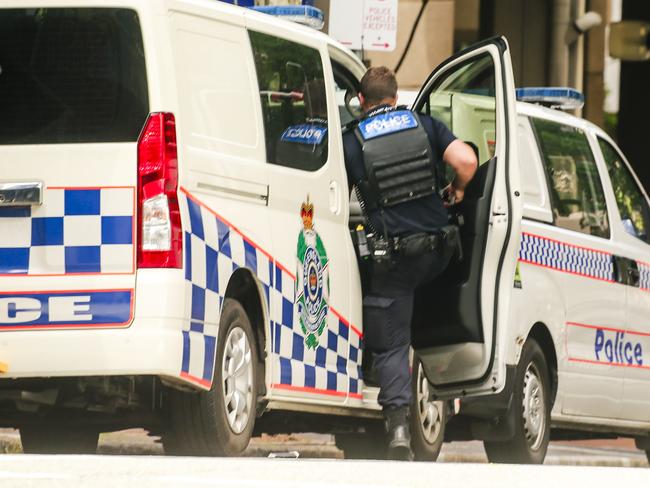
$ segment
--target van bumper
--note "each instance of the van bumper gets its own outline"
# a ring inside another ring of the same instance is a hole
[[[0,379],[136,375],[153,375],[171,378],[199,386],[205,386],[181,373],[183,356],[183,330],[189,329],[189,317],[185,308],[187,289],[182,270],[168,270],[154,269],[137,271],[134,306],[134,317],[128,325],[118,328],[93,329],[87,328],[71,329],[0,331],[0,362],[3,366]]]

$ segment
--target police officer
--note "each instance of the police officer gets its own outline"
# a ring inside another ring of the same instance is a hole
[[[359,99],[365,114],[355,127],[344,134],[344,150],[348,181],[355,188],[366,214],[370,243],[373,249],[369,282],[364,290],[363,309],[364,337],[367,349],[373,351],[375,375],[380,387],[378,400],[382,407],[388,434],[388,456],[392,459],[412,459],[408,415],[411,398],[411,385],[409,355],[414,294],[416,287],[434,279],[445,269],[453,253],[444,233],[449,223],[448,206],[463,200],[464,190],[477,169],[477,158],[472,148],[456,138],[443,123],[428,116],[397,108],[397,81],[392,71],[385,67],[374,67],[369,69],[360,82]],[[444,189],[439,188],[444,168],[443,162],[456,172],[453,181]]]

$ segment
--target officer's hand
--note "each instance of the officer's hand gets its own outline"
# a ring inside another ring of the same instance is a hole
[[[464,189],[460,189],[455,187],[451,182],[443,191],[443,199],[444,205],[448,208],[459,203],[463,200],[464,196]]]

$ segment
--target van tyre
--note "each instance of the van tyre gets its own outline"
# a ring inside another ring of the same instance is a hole
[[[447,411],[445,402],[431,400],[431,387],[424,373],[420,362],[415,355],[412,376],[412,390],[413,400],[411,404],[410,420],[411,440],[411,447],[416,461],[436,461],[440,453],[443,444],[447,417]]]
[[[26,426],[20,428],[20,433],[22,448],[23,452],[27,454],[95,454],[97,450],[99,435],[99,431],[88,428],[77,428],[69,426],[41,426]]]
[[[218,335],[213,384],[209,391],[199,392],[190,392],[168,389],[168,400],[169,430],[162,438],[166,454],[201,456],[238,456],[247,448],[252,435],[257,410],[259,361],[255,335],[249,319],[241,303],[236,300],[227,298],[224,302]]]
[[[546,454],[550,437],[550,381],[546,359],[538,343],[533,339],[528,339],[522,350],[521,357],[516,373],[512,403],[507,415],[511,417],[505,421],[510,421],[514,427],[515,433],[511,440],[497,442],[485,441],[484,445],[489,461],[499,463],[536,464],[542,464]]]

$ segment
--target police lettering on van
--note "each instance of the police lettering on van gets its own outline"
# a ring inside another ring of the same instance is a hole
[[[643,347],[641,342],[632,341],[625,337],[626,331],[615,331],[600,329],[596,329],[594,348],[596,360],[601,361],[606,359],[609,363],[633,365],[636,366],[643,366]]]

